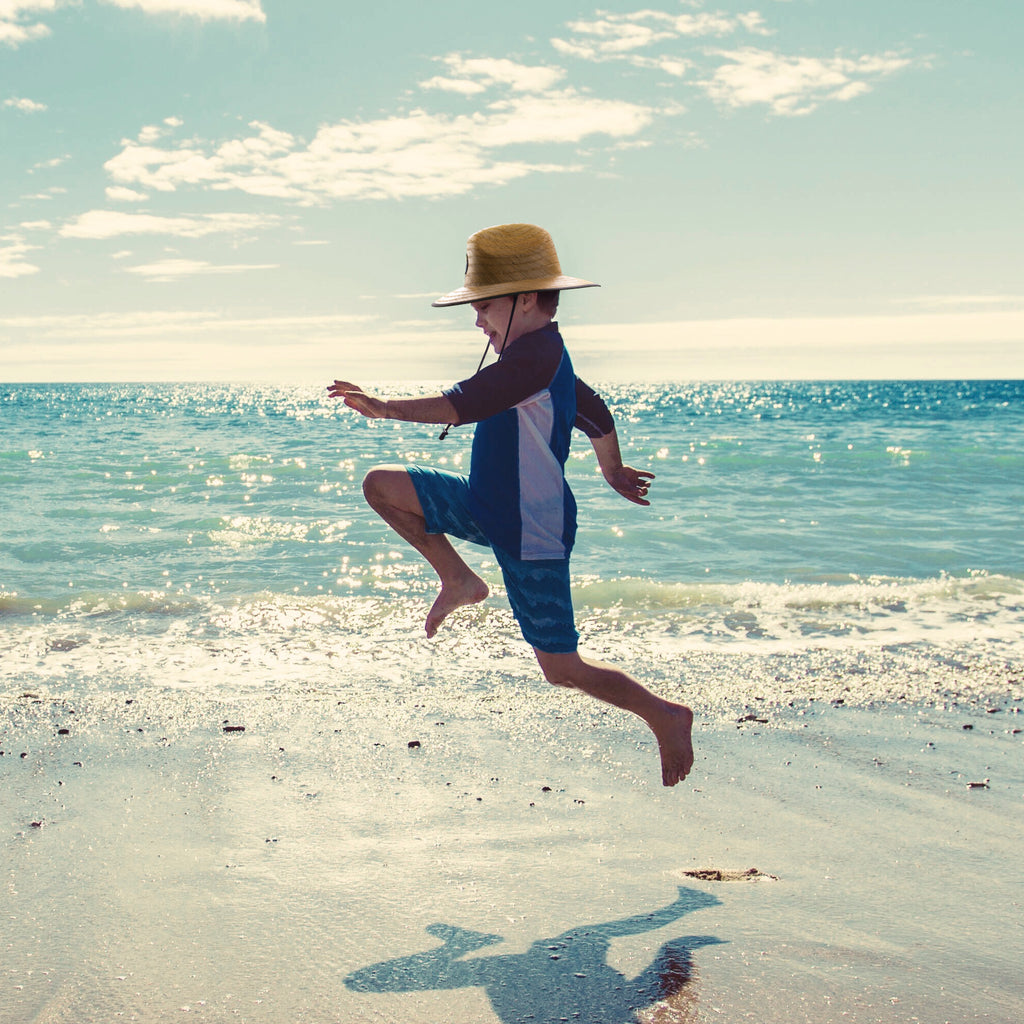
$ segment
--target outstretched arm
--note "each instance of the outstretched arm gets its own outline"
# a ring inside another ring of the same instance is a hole
[[[655,478],[653,473],[638,470],[623,464],[616,432],[614,428],[603,436],[590,438],[602,472],[606,480],[612,488],[628,500],[640,505],[649,506],[650,502],[647,498],[649,482]]]
[[[444,944],[425,952],[401,957],[375,964],[352,973],[345,978],[345,985],[349,990],[361,992],[402,992],[451,989],[487,984],[489,980],[488,972],[495,958],[491,957],[462,959],[466,955],[503,940],[500,936],[481,933],[443,924],[435,924],[427,927],[427,932],[441,939]]]
[[[588,385],[577,377],[576,382],[577,415],[575,426],[584,431],[592,442],[602,473],[611,487],[624,497],[637,504],[646,506],[650,504],[646,497],[649,489],[649,481],[654,479],[654,474],[623,465],[613,417],[604,400]]]
[[[678,896],[673,902],[651,913],[635,915],[619,920],[587,927],[609,937],[634,935],[659,929],[672,923],[688,913],[721,905],[721,901],[712,894],[678,885]]]
[[[449,399],[442,394],[418,398],[383,399],[363,391],[357,386],[348,382],[336,380],[327,389],[329,397],[343,399],[344,403],[368,418],[385,418],[413,422],[446,424],[459,422],[458,414]]]

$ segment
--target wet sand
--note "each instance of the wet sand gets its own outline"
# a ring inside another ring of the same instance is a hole
[[[624,715],[539,686],[529,692],[500,685],[457,700],[445,693],[249,696],[225,703],[165,694],[92,697],[0,694],[0,881],[4,924],[0,965],[0,1018],[5,1024],[137,1021],[366,1022],[733,1022],[1016,1022],[1024,1018],[1024,933],[1019,853],[1024,774],[1021,694],[938,707],[922,703],[751,702],[697,720],[695,772],[673,791],[660,787],[654,743]]]

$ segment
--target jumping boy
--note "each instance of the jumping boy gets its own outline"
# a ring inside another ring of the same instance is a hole
[[[574,425],[589,436],[606,482],[630,501],[645,506],[652,474],[623,465],[613,419],[603,400],[576,376],[554,319],[560,291],[597,286],[591,282],[563,275],[551,237],[543,229],[523,223],[489,227],[469,237],[464,286],[434,301],[433,306],[471,305],[498,359],[469,378],[434,396],[385,400],[337,379],[327,392],[364,416],[434,424],[476,423],[469,477],[408,464],[373,467],[362,482],[369,505],[429,562],[440,579],[440,590],[426,618],[426,635],[432,638],[445,618],[457,608],[485,600],[489,588],[453,548],[448,535],[490,547],[500,567],[513,613],[548,682],[575,689],[637,715],[647,723],[659,743],[663,785],[672,787],[687,776],[693,764],[691,709],[656,696],[623,671],[580,656],[570,592],[569,558],[576,532],[576,504],[563,473]]]

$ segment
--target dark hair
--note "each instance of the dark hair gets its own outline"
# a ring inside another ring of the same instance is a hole
[[[559,301],[560,291],[556,289],[549,289],[537,291],[537,303],[539,308],[546,314],[553,317],[557,312]]]

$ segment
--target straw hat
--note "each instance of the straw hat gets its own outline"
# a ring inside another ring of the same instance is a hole
[[[468,240],[464,286],[441,297],[431,304],[436,307],[451,306],[475,302],[481,299],[545,290],[565,290],[599,286],[592,282],[563,275],[552,239],[544,229],[528,224],[507,224],[487,228],[473,234]]]

